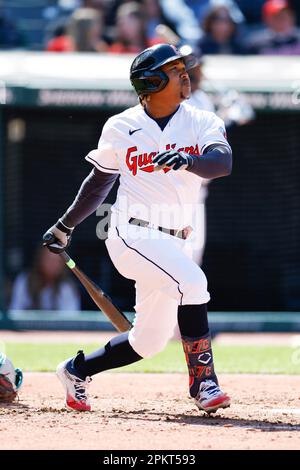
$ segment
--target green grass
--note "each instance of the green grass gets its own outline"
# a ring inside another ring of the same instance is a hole
[[[217,373],[260,373],[283,374],[300,374],[300,352],[288,346],[284,347],[262,346],[225,346],[215,345],[214,349],[215,365]],[[99,344],[48,344],[6,343],[6,353],[16,367],[20,367],[25,371],[54,371],[59,362],[75,354],[78,349],[82,349],[87,353],[91,352],[100,347]],[[178,342],[171,342],[165,350],[153,358],[144,360],[132,365],[116,370],[123,372],[152,372],[156,373],[171,372],[186,372],[186,366],[181,344]]]

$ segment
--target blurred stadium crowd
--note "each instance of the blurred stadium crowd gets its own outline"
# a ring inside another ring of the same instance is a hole
[[[300,2],[296,0],[142,0],[135,1],[120,0],[0,0],[0,50],[19,49],[28,50],[64,52],[76,51],[81,52],[135,53],[158,42],[167,41],[157,26],[164,25],[176,34],[182,42],[201,48],[204,54],[269,54],[296,55],[300,53]]]
[[[199,65],[190,74],[194,104],[202,109],[214,110],[225,122],[227,128],[242,125],[253,119],[252,110],[234,90],[234,95],[224,94],[224,105],[216,110],[201,90],[202,70],[202,54],[237,54],[300,55],[300,0],[129,0],[0,0],[0,50],[46,51],[45,54],[71,52],[81,52],[119,54],[128,53],[137,54],[145,48],[160,42],[168,42],[178,45],[189,44],[199,56]],[[47,251],[38,248],[29,271],[21,271],[17,276],[13,285],[7,285],[7,296],[10,310],[53,310],[76,311],[83,307],[91,309],[91,305],[80,304],[81,293],[64,268],[64,264],[61,259]]]

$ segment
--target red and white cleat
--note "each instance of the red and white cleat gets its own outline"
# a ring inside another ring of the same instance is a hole
[[[216,383],[212,380],[207,380],[202,382],[201,383],[199,389],[198,395],[194,399],[196,405],[200,410],[204,410],[209,414],[214,413],[220,408],[225,408],[230,407],[230,397],[223,392]]]
[[[92,378],[88,377],[84,380],[77,376],[75,371],[72,366],[72,358],[61,363],[57,366],[56,373],[59,379],[62,383],[65,389],[66,393],[66,407],[73,410],[78,411],[91,411],[91,408],[87,392],[87,387]]]

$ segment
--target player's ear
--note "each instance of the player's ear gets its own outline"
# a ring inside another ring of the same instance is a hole
[[[143,94],[145,95],[141,95],[139,96],[140,104],[144,107],[146,104],[146,102],[149,102],[151,98],[151,95],[147,95]]]

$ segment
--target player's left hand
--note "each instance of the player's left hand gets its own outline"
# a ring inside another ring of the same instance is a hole
[[[191,167],[193,159],[192,156],[184,152],[179,152],[175,150],[168,150],[157,155],[153,158],[153,162],[155,166],[154,171],[160,170],[166,167],[175,170],[185,170]]]
[[[60,220],[43,234],[43,246],[47,247],[50,251],[56,254],[62,253],[70,244],[71,240],[72,233],[74,228],[66,227]]]

